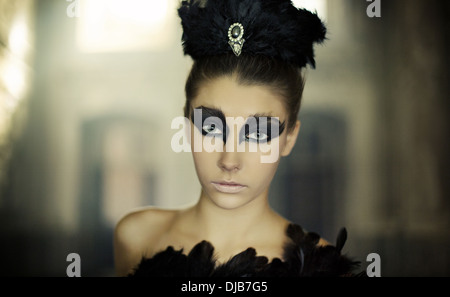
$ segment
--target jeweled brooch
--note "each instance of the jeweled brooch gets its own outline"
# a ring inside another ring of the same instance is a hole
[[[228,42],[236,56],[240,56],[245,40],[243,37],[244,35],[244,27],[239,23],[233,23],[229,28],[228,32],[229,42]]]

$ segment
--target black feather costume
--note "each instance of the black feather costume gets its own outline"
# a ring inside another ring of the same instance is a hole
[[[347,234],[345,229],[341,229],[337,238],[336,245],[318,246],[320,236],[315,233],[306,233],[299,225],[291,224],[287,228],[286,233],[290,240],[284,247],[283,259],[276,258],[269,262],[266,256],[257,256],[256,250],[251,247],[233,257],[225,263],[217,265],[214,256],[214,248],[210,242],[203,241],[194,246],[187,256],[182,250],[176,250],[171,246],[149,258],[143,258],[139,264],[129,276],[176,277],[307,277],[320,276],[324,277],[341,276],[362,276],[353,272],[359,266],[359,262],[354,261],[341,253],[346,240]]]

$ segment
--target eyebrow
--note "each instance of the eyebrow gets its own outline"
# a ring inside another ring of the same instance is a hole
[[[191,115],[192,118],[193,113],[192,111],[195,109],[200,109],[211,116],[213,116],[223,119],[221,118],[225,119],[226,118],[224,113],[223,112],[220,108],[208,107],[202,106],[198,106],[200,107],[192,108]],[[247,118],[257,118],[255,119],[264,118],[275,118],[272,114],[268,113],[258,113],[251,115],[247,116]]]
[[[222,110],[217,108],[213,108],[202,106],[198,106],[200,107],[192,108],[191,113],[191,120],[194,113],[193,111],[196,109],[201,109],[203,113],[204,112],[209,116],[211,117],[215,117],[219,118],[223,120],[226,118]]]

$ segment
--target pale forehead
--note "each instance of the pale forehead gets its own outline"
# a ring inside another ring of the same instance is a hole
[[[247,117],[256,114],[266,114],[283,119],[287,117],[286,112],[282,103],[282,99],[274,93],[266,86],[254,85],[247,86],[238,84],[235,79],[228,77],[221,77],[205,83],[200,87],[197,97],[192,101],[191,105],[194,109],[199,106],[207,106],[221,109],[225,116],[230,117]]]

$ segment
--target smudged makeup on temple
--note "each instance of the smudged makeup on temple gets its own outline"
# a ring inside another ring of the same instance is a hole
[[[285,129],[285,120],[282,124],[277,118],[272,116],[269,114],[255,114],[247,117],[247,119],[239,133],[239,144],[243,141],[261,143],[266,143],[281,135]],[[203,135],[209,137],[221,137],[225,144],[229,133],[229,127],[227,123],[225,115],[221,109],[202,106],[191,108],[190,119],[192,122]],[[197,109],[201,114],[201,119],[195,119]],[[275,129],[271,129],[273,125],[275,125]]]

